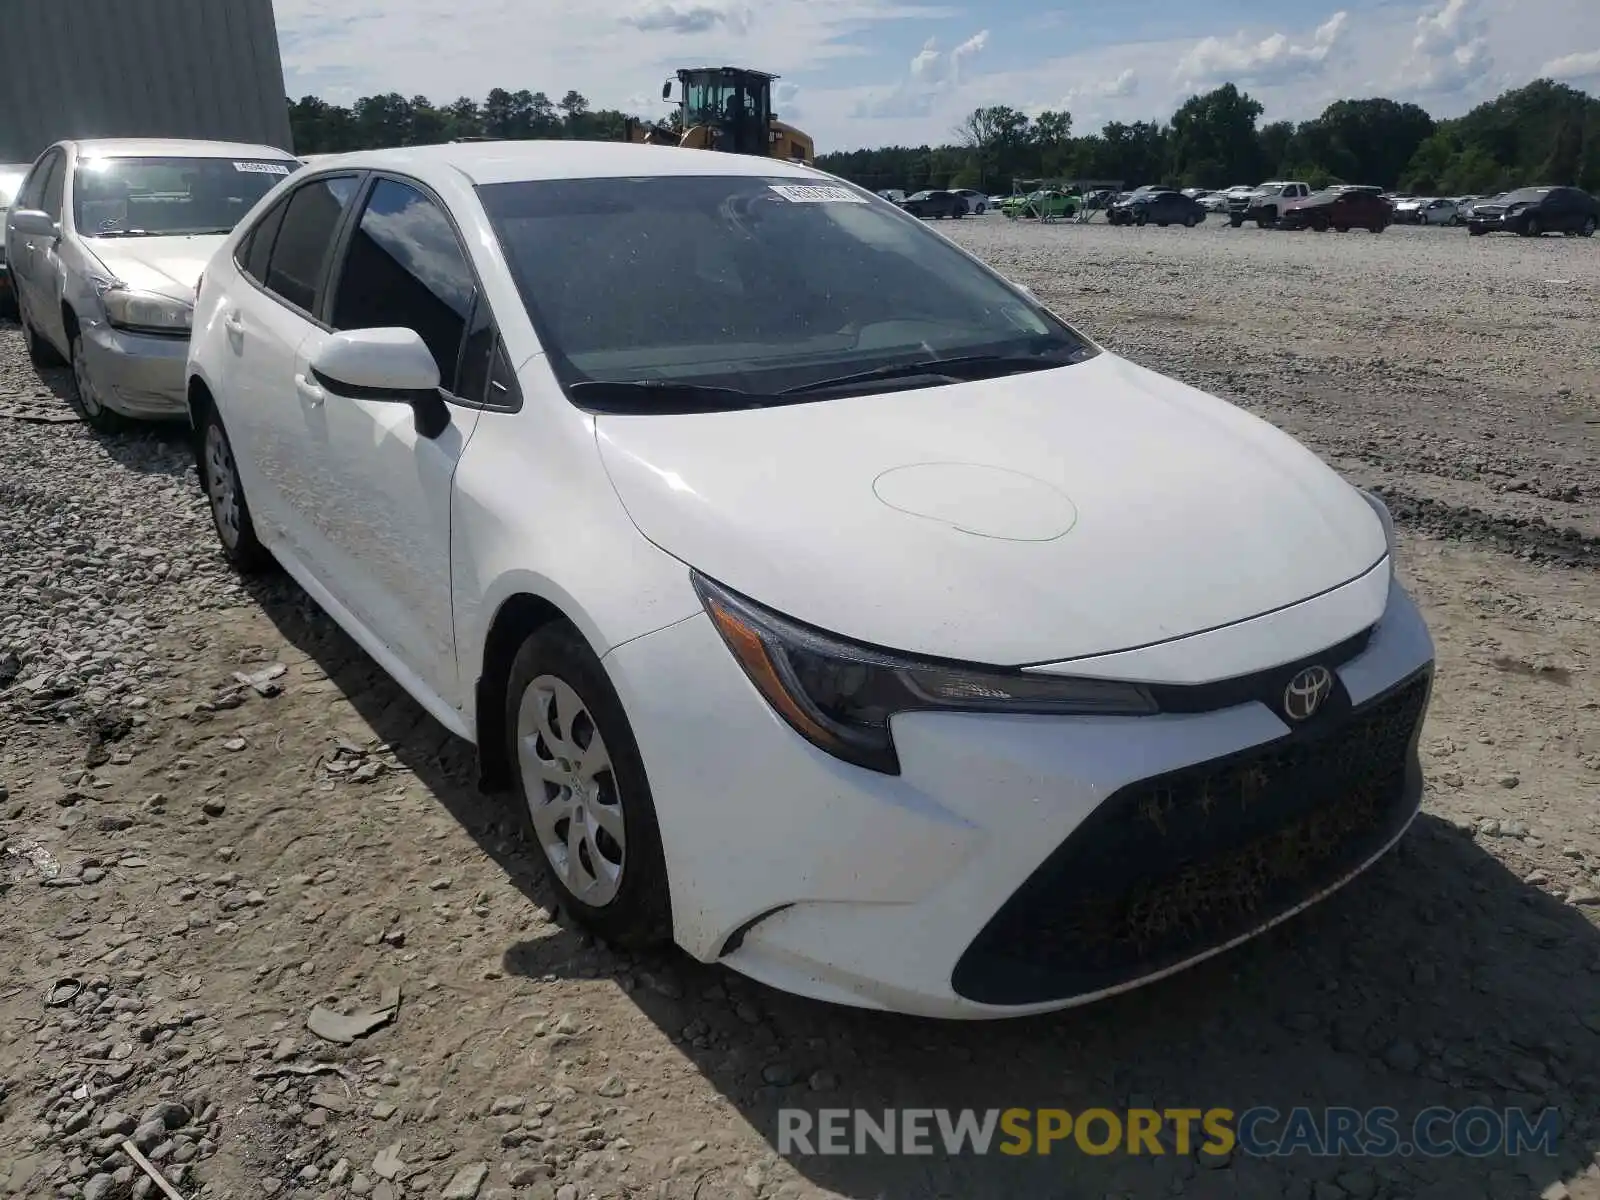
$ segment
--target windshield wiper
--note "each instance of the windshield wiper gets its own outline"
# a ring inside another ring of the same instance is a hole
[[[130,230],[105,230],[86,233],[86,236],[101,238],[144,237],[162,236],[157,233],[142,229],[132,229]]]
[[[1050,369],[1081,361],[1086,354],[1087,347],[1077,347],[1065,353],[1042,354],[983,354],[930,359],[919,362],[889,365],[871,370],[829,378],[784,389],[780,395],[792,395],[850,387],[854,385],[921,377],[944,377],[964,381],[972,381],[1015,373]]]
[[[641,412],[695,413],[766,407],[776,401],[775,397],[745,391],[737,388],[683,383],[663,380],[590,380],[571,384],[568,390],[573,399],[588,408],[618,413]]]

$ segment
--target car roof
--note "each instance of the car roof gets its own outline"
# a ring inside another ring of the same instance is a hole
[[[362,151],[333,155],[316,162],[318,172],[342,167],[395,171],[424,177],[437,172],[455,172],[475,185],[546,180],[648,176],[777,176],[824,181],[834,178],[823,172],[781,159],[664,146],[569,140],[530,140],[483,143],[458,143]]]
[[[230,158],[243,156],[289,160],[294,157],[287,151],[267,145],[205,140],[149,138],[104,138],[78,140],[66,143],[74,147],[79,157],[205,157]]]

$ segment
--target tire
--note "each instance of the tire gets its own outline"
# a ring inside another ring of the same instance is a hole
[[[1183,223],[1185,228],[1194,228],[1198,222],[1198,218],[1192,213],[1185,216]]]
[[[1487,230],[1483,228],[1468,226],[1468,233],[1470,237],[1479,237],[1485,235]]]
[[[69,342],[71,375],[69,398],[71,405],[89,427],[102,434],[113,435],[124,431],[129,426],[126,418],[107,407],[99,397],[97,388],[90,374],[83,348],[83,339],[78,331],[72,329]]]
[[[1595,235],[1597,228],[1600,224],[1595,217],[1592,215],[1585,219],[1584,223],[1578,232],[1578,236],[1586,238],[1590,238]]]
[[[1133,223],[1141,227],[1145,226],[1149,220],[1148,214],[1140,211],[1133,219]]]
[[[1243,218],[1239,216],[1229,216],[1229,226],[1236,229],[1242,227],[1243,223]]]
[[[1342,234],[1349,232],[1350,228],[1348,225],[1340,224],[1333,227],[1336,231]]]
[[[656,814],[643,762],[623,706],[598,659],[573,626],[560,621],[539,629],[524,642],[512,662],[506,701],[507,760],[514,765],[515,792],[528,836],[539,848],[549,879],[567,913],[603,940],[621,949],[644,950],[671,941],[670,892]],[[572,855],[575,818],[584,828]]]
[[[20,314],[16,296],[13,286],[0,296],[0,316],[15,320],[19,318]],[[0,229],[0,235],[3,235],[3,229]]]
[[[1533,237],[1541,237],[1544,231],[1543,227],[1537,216],[1530,215],[1527,219],[1521,232],[1524,236]]]
[[[1159,228],[1166,228],[1170,226],[1170,222],[1163,221],[1159,221],[1157,224]]]
[[[1386,225],[1381,222],[1375,222],[1369,226],[1370,232],[1375,235],[1381,234],[1385,231]]]
[[[215,407],[208,405],[199,433],[197,462],[202,488],[206,494],[223,555],[239,574],[247,576],[265,573],[275,567],[275,561],[257,537],[227,432]]]

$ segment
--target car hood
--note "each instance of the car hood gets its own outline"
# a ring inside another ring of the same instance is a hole
[[[788,616],[843,636],[904,651],[999,665],[1056,661],[1138,647],[1230,624],[1306,599],[1362,575],[1387,553],[1383,526],[1359,493],[1287,434],[1222,401],[1105,352],[1074,366],[1001,379],[728,413],[597,417],[599,455],[629,515],[647,539],[708,576]]]
[[[193,301],[198,280],[208,261],[225,240],[227,234],[115,239],[85,239],[94,254],[112,275],[132,289],[148,291],[186,302]]]

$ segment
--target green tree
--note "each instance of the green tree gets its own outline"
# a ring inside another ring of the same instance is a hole
[[[1244,179],[1257,179],[1263,171],[1262,151],[1255,124],[1265,110],[1259,102],[1229,83],[1204,94],[1191,96],[1171,117],[1171,172],[1175,178],[1197,186],[1225,187]]]

